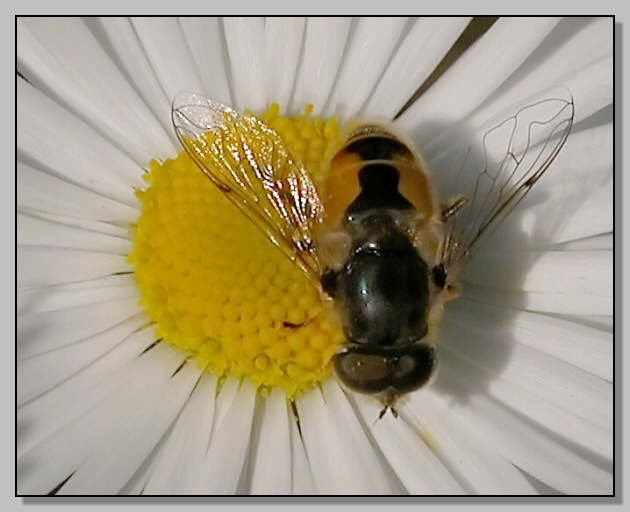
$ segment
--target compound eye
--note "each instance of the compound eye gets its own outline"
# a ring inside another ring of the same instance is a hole
[[[396,360],[395,368],[392,375],[393,384],[392,385],[395,389],[402,393],[410,392],[423,386],[429,381],[435,370],[437,362],[436,359],[435,348],[425,345],[415,346],[408,353],[398,356]]]
[[[414,345],[399,348],[367,347],[356,346],[348,348],[335,356],[335,368],[337,375],[346,386],[355,391],[367,394],[376,394],[391,388],[401,393],[405,393],[417,389],[427,383],[436,368],[435,348],[425,345]]]
[[[338,354],[335,359],[335,368],[337,375],[343,383],[351,389],[358,392],[370,394],[381,392],[387,388],[392,379],[392,369],[387,357],[375,354],[358,353],[351,351]]]

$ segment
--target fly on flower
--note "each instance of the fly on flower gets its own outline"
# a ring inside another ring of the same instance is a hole
[[[477,143],[470,146],[450,188],[459,194],[441,205],[427,165],[410,143],[385,124],[362,124],[350,129],[344,143],[331,162],[327,182],[323,190],[317,190],[303,165],[291,155],[277,133],[252,115],[239,116],[232,108],[195,94],[183,93],[173,101],[173,122],[178,138],[195,163],[218,188],[265,233],[269,240],[305,273],[332,306],[341,323],[347,341],[334,356],[334,371],[343,384],[352,390],[377,397],[383,406],[379,418],[389,409],[396,415],[394,406],[398,398],[425,385],[435,373],[437,361],[435,335],[446,302],[459,296],[458,274],[484,236],[508,216],[550,166],[567,139],[573,120],[573,100],[558,93],[503,115],[483,129]]]

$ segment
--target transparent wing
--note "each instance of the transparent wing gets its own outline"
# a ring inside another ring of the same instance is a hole
[[[453,277],[457,275],[463,263],[477,248],[482,239],[505,219],[545,173],[563,146],[573,125],[574,111],[573,99],[568,91],[561,90],[522,106],[509,109],[487,124],[464,153],[463,160],[454,176],[454,182],[447,187],[459,194],[444,211],[446,233],[444,242],[442,261],[448,276]]]
[[[313,237],[313,232],[323,219],[323,208],[315,188],[303,166],[288,152],[278,134],[252,115],[239,116],[232,108],[193,93],[181,93],[173,100],[172,117],[175,130],[181,143],[193,160],[213,183],[244,213],[255,223],[278,248],[312,278],[318,280],[321,272]]]

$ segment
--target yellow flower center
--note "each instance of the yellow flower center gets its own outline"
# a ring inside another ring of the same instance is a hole
[[[156,325],[156,336],[192,355],[201,366],[220,376],[230,374],[238,378],[248,377],[263,392],[272,387],[282,388],[290,399],[330,375],[330,359],[343,339],[340,327],[331,317],[314,286],[211,182],[192,161],[184,151],[176,159],[163,162],[152,161],[145,178],[150,187],[136,193],[143,207],[135,231],[133,250],[129,256],[141,291],[141,304]],[[304,163],[316,186],[320,187],[325,179],[330,158],[339,146],[339,125],[335,118],[327,120],[311,116],[312,106],[307,107],[303,115],[292,118],[281,115],[276,104],[259,118],[279,133],[292,154]]]

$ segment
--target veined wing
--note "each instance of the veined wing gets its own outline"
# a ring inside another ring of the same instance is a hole
[[[318,281],[321,271],[313,236],[316,226],[322,222],[324,211],[316,190],[306,170],[299,161],[292,156],[277,133],[252,115],[240,116],[230,107],[193,93],[182,93],[175,98],[172,109],[172,119],[178,138],[192,159],[215,185],[266,234],[270,241],[312,278]]]
[[[568,91],[560,90],[519,107],[514,107],[498,116],[479,131],[479,135],[465,153],[452,187],[460,196],[445,213],[445,236],[442,261],[448,277],[453,279],[459,272],[463,264],[478,247],[481,241],[509,215],[549,168],[568,138],[573,123],[574,113],[573,99]]]

